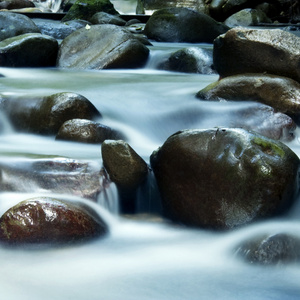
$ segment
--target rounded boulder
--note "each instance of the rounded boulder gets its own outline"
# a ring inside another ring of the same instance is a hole
[[[288,210],[295,200],[298,190],[299,159],[293,151],[281,142],[272,140],[255,133],[240,129],[213,128],[201,130],[186,130],[178,132],[168,138],[162,146],[152,154],[150,160],[162,198],[162,204],[165,216],[176,222],[199,227],[217,229],[229,229],[244,225],[254,221],[282,214]]]

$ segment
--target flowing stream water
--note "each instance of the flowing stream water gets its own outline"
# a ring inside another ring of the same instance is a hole
[[[253,266],[236,257],[234,249],[244,240],[262,234],[291,233],[300,237],[299,205],[295,206],[288,216],[254,224],[237,230],[222,233],[178,227],[158,218],[144,218],[129,219],[107,211],[98,204],[88,202],[103,216],[110,227],[110,234],[105,238],[81,245],[50,249],[22,250],[11,250],[0,248],[0,288],[1,299],[14,300],[67,299],[106,300],[153,299],[157,300],[182,299],[194,300],[199,299],[300,299],[300,271],[299,264],[278,265],[270,267]],[[195,99],[195,93],[217,79],[217,75],[186,74],[162,71],[158,71],[153,68],[162,57],[164,52],[187,46],[182,44],[155,44],[151,49],[151,58],[146,68],[135,70],[75,71],[51,69],[18,69],[0,68],[0,73],[6,77],[0,79],[0,93],[20,95],[46,95],[67,91],[79,93],[86,97],[98,108],[103,117],[99,122],[121,131],[138,154],[148,162],[150,154],[165,141],[168,136],[181,129],[231,126],[238,111],[257,105],[251,102],[203,102]],[[16,160],[34,155],[64,156],[101,163],[101,146],[58,141],[53,138],[15,132],[5,117],[1,115],[0,155],[2,160]],[[33,190],[29,193],[0,193],[0,214],[18,202],[35,196],[44,195],[43,191]],[[287,144],[300,156],[298,136]],[[109,201],[117,201],[116,190],[110,190]],[[155,193],[145,200],[141,197],[140,201],[155,201]],[[194,45],[211,50],[212,45]],[[75,198],[57,195],[66,198]]]

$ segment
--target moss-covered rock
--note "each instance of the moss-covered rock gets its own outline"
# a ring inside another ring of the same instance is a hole
[[[165,216],[176,222],[198,227],[218,229],[229,229],[244,225],[254,221],[285,213],[292,205],[298,193],[298,185],[299,159],[296,154],[283,143],[266,138],[258,134],[241,129],[214,128],[202,130],[186,130],[178,132],[167,139],[163,146],[153,153],[150,160],[162,198],[162,204]]]

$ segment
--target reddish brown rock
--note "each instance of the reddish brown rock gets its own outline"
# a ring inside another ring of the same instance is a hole
[[[106,234],[108,230],[107,226],[99,215],[89,207],[82,204],[78,204],[51,198],[42,197],[26,200],[21,202],[4,213],[0,219],[0,242],[11,245],[34,244],[54,244],[78,242],[102,236]]]

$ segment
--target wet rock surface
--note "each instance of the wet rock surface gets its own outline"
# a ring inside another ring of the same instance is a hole
[[[104,12],[111,14],[118,14],[118,13],[115,9],[113,4],[108,0],[77,0],[71,7],[68,11],[64,18],[63,17],[62,21],[65,22],[72,20],[80,19],[89,21],[89,20],[95,13],[103,11]]]
[[[72,203],[52,198],[41,197],[26,200],[21,202],[4,213],[0,219],[0,243],[16,246],[30,244],[46,244],[50,245],[61,244],[67,244],[77,242],[82,242],[94,238],[104,236],[108,231],[107,226],[98,214],[86,205]]]
[[[222,24],[217,22],[206,14],[201,13],[185,8],[166,8],[154,12],[146,24],[144,32],[148,38],[161,42],[176,42],[199,43],[203,42],[212,43],[215,38],[221,34],[225,33],[229,28]]]
[[[46,35],[51,36],[56,39],[63,39],[75,31],[87,25],[91,25],[91,23],[87,21],[83,20],[74,20],[63,23],[61,22],[52,22],[46,21],[42,19],[34,19],[34,23],[37,25],[40,30],[42,34]]]
[[[189,73],[210,74],[214,74],[215,72],[212,67],[212,54],[207,51],[195,47],[195,48],[190,47],[190,48],[181,49],[173,53],[168,57],[166,61],[162,62],[158,67],[159,69],[171,71]]]
[[[276,140],[281,140],[286,142],[294,139],[296,135],[296,130],[297,126],[293,119],[285,114],[280,113],[276,111],[271,107],[266,105],[257,104],[248,108],[242,109],[236,112],[235,116],[230,123],[229,127],[236,128],[241,128],[257,132],[265,137],[270,138]]]
[[[15,160],[5,157],[0,160],[0,191],[6,191],[29,193],[40,191],[44,193],[58,193],[76,196],[92,200],[96,203],[98,196],[108,187],[105,185],[101,185],[100,182],[106,182],[100,165],[92,162],[60,157],[50,158],[26,158]]]
[[[133,35],[128,31],[116,25],[104,24],[102,25],[94,25],[87,28],[80,29],[73,33],[63,40],[58,53],[57,66],[63,68],[90,69],[101,69],[124,68],[138,68],[144,66],[148,58],[149,53],[149,49],[144,45]]]
[[[73,119],[68,121],[67,121],[61,126],[56,137],[57,140],[73,141],[78,142],[86,143],[99,144],[103,142],[108,139],[111,140],[119,140],[125,137],[119,132],[109,127],[93,121],[81,119]]]
[[[150,160],[162,198],[162,204],[165,216],[176,222],[199,227],[218,229],[229,229],[244,225],[257,220],[271,217],[285,212],[290,207],[298,193],[298,179],[299,159],[295,153],[282,143],[268,139],[260,135],[241,129],[234,129],[217,128],[202,130],[187,130],[178,132],[167,139],[163,146],[152,154]]]
[[[238,74],[251,73],[265,73],[292,78],[300,83],[300,71],[299,67],[300,61],[300,38],[288,32],[279,29],[269,30],[266,29],[262,30],[254,29],[234,28],[215,39],[213,54],[214,67],[221,77],[225,77]]]
[[[34,3],[32,1],[28,0],[9,0],[5,1],[1,1],[0,4],[0,9],[5,9],[9,10],[16,9],[24,8],[35,7]]]
[[[258,25],[262,23],[271,23],[271,21],[266,15],[263,11],[255,9],[244,9],[232,15],[224,21],[224,24],[230,27],[245,26],[253,26]]]
[[[28,33],[40,33],[39,29],[33,21],[28,17],[16,13],[10,12],[4,12],[0,11],[0,41],[4,40],[5,39]]]
[[[281,112],[293,117],[298,121],[300,113],[300,85],[298,82],[285,77],[261,74],[242,74],[240,75],[226,77],[216,82],[209,85],[197,93],[196,97],[203,100],[212,100],[214,101],[218,100],[241,101],[255,101],[263,103],[272,107],[277,111]]]
[[[28,34],[19,35],[14,37],[8,38],[0,42],[0,66],[5,67],[52,67],[56,65],[56,59],[58,51],[58,44],[57,40],[51,37],[46,35],[42,35],[38,33],[26,33]]]
[[[120,17],[121,16],[109,14],[104,12],[98,12],[91,17],[93,18],[90,18],[90,22],[93,24],[111,24],[121,26],[125,26],[126,23],[127,22]]]
[[[99,118],[101,115],[92,103],[86,98],[80,94],[68,92],[63,92],[44,97],[29,97],[23,98],[13,97],[5,98],[1,103],[1,109],[9,118],[16,130],[26,132],[41,134],[56,134],[61,126],[68,120],[77,118],[90,120],[95,118]]]
[[[282,233],[271,235],[267,235],[260,237],[254,238],[250,240],[245,242],[241,245],[236,248],[235,252],[236,256],[251,264],[262,265],[268,266],[269,265],[279,265],[298,262],[300,261],[300,241],[299,237],[294,236],[290,234]]]
[[[102,143],[101,149],[104,168],[106,169],[111,181],[117,185],[121,198],[121,210],[125,213],[131,213],[135,211],[135,196],[136,190],[145,180],[148,174],[149,169],[145,161],[133,150],[129,144],[121,140],[117,141],[107,140]]]

